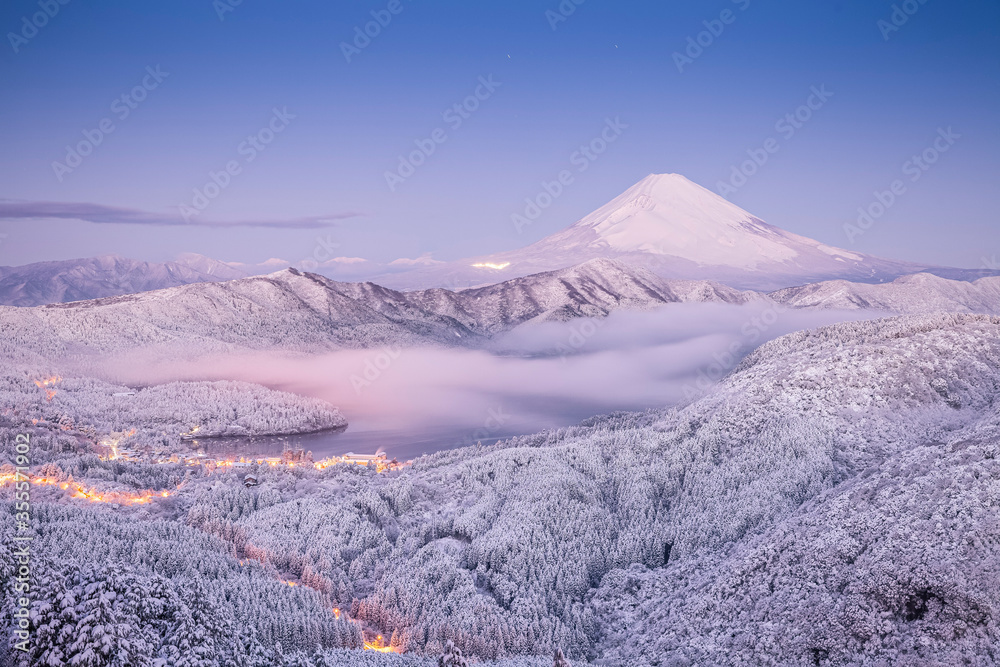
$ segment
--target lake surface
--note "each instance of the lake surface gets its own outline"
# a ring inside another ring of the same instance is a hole
[[[413,419],[408,420],[404,427],[387,427],[378,419],[362,418],[350,422],[346,429],[322,431],[308,434],[246,438],[200,438],[197,447],[211,456],[278,455],[286,446],[312,452],[314,460],[351,453],[360,454],[386,453],[388,459],[411,460],[422,455],[478,444],[488,445],[513,436],[534,434],[544,430],[575,425],[596,415],[608,412],[607,406],[556,400],[529,400],[507,397],[503,402],[477,415],[475,423],[470,424],[468,411],[457,405],[450,421],[429,422]],[[641,410],[647,405],[613,406]]]
[[[404,430],[362,430],[349,427],[345,430],[320,432],[300,435],[274,436],[251,438],[214,438],[197,440],[199,448],[211,455],[276,455],[286,446],[312,452],[314,460],[347,453],[366,454],[385,452],[388,457],[403,461],[413,459],[422,455],[481,443],[487,445],[509,437],[534,433],[540,429],[495,428],[471,429],[467,426],[438,425],[417,427]],[[583,416],[560,420],[552,426],[567,426],[577,423],[590,415]]]
[[[177,379],[242,380],[321,400],[338,408],[350,424],[345,431],[228,442],[201,441],[209,451],[251,455],[274,454],[286,445],[312,452],[317,460],[331,455],[384,453],[405,461],[424,454],[572,425],[593,416],[620,411],[638,411],[684,403],[705,393],[755,347],[779,335],[832,323],[876,316],[863,311],[777,311],[774,306],[763,303],[740,306],[713,304],[672,304],[650,312],[616,312],[582,330],[583,321],[545,323],[513,332],[497,343],[504,355],[483,350],[408,348],[385,367],[371,374],[372,350],[347,350],[296,358],[273,357],[220,359],[213,365],[199,360],[195,376]]]

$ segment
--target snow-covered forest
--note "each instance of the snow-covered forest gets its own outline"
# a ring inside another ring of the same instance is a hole
[[[434,665],[450,644],[467,657],[507,665],[549,665],[560,648],[573,665],[744,665],[993,664],[1000,639],[995,611],[1000,601],[996,524],[1000,471],[996,456],[1000,422],[995,400],[1000,386],[1000,319],[974,315],[942,315],[847,323],[785,336],[762,346],[706,397],[679,408],[596,417],[580,426],[422,457],[411,468],[380,475],[364,467],[255,467],[259,485],[246,489],[240,473],[109,461],[75,452],[73,432],[31,425],[34,465],[56,484],[31,486],[34,515],[32,629],[38,639],[32,664],[139,665],[149,664]],[[68,480],[112,487],[169,492],[169,497],[124,507],[68,498],[57,483]],[[208,402],[222,386],[159,388],[194,404]],[[134,417],[170,420],[153,393]],[[357,649],[376,634],[403,656]],[[8,461],[18,429],[6,414],[2,437]],[[86,415],[114,426],[117,402]],[[280,398],[259,398],[278,418],[292,407]],[[1,513],[5,537],[15,530],[13,509]],[[11,566],[0,572],[2,591],[13,591]]]
[[[219,283],[199,283],[136,294],[26,308],[0,306],[0,354],[37,363],[59,359],[85,370],[104,355],[142,352],[149,360],[247,350],[314,352],[396,346],[484,347],[496,336],[525,324],[604,316],[614,311],[647,310],[675,302],[748,304],[809,310],[864,309],[903,314],[938,312],[1000,313],[1000,278],[983,278],[973,283],[946,279],[927,273],[905,276],[890,283],[873,285],[843,281],[819,282],[769,293],[738,290],[716,282],[701,280],[667,280],[643,269],[609,259],[595,259],[573,267],[466,290],[431,289],[401,292],[370,283],[336,282],[315,274],[289,270]]]
[[[62,378],[54,374],[23,371],[0,375],[0,403],[8,409],[7,418],[11,423],[24,425],[38,423],[96,435],[135,432],[122,439],[121,446],[161,448],[168,451],[178,446],[182,435],[193,431],[198,437],[243,436],[300,433],[345,426],[347,422],[336,408],[322,401],[241,382],[176,382],[135,389],[85,377]]]

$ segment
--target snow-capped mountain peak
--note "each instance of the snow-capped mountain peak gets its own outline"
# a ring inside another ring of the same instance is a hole
[[[395,276],[385,276],[384,283],[407,288],[437,284],[486,283],[573,266],[594,258],[610,258],[648,269],[663,278],[715,280],[742,288],[772,289],[832,278],[879,282],[929,268],[922,265],[885,260],[838,248],[774,227],[726,199],[678,174],[650,174],[603,206],[568,227],[521,249],[473,258]]]
[[[682,259],[702,267],[721,266],[730,269],[753,270],[771,263],[789,263],[819,251],[821,261],[860,262],[866,258],[862,255],[824,245],[814,240],[790,233],[768,224],[724,198],[678,174],[651,174],[618,197],[562,232],[540,242],[546,245],[576,245],[590,235],[589,247],[612,254],[640,253]]]
[[[763,260],[784,261],[794,258],[798,253],[788,245],[780,232],[732,203],[678,174],[651,174],[603,207],[578,222],[565,231],[567,236],[590,232],[598,237],[593,245],[621,253],[642,252],[658,255],[681,256],[702,264],[723,264],[751,269]]]

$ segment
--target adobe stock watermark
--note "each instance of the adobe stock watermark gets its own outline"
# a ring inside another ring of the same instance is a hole
[[[892,11],[888,19],[879,19],[876,24],[883,37],[884,41],[888,41],[892,34],[899,31],[929,0],[904,0],[901,4],[892,4]]]
[[[316,271],[320,265],[334,258],[335,252],[341,245],[332,239],[329,233],[325,237],[319,236],[316,237],[316,244],[311,255],[301,260],[297,265],[302,271],[312,272]]]
[[[540,182],[541,189],[533,196],[525,199],[525,206],[522,211],[511,215],[511,221],[518,233],[523,233],[524,229],[532,224],[564,193],[566,188],[575,182],[575,174],[583,173],[620,138],[629,125],[622,122],[619,117],[605,119],[604,127],[593,139],[582,145],[569,156],[569,164],[575,169],[562,169],[553,180]]]
[[[213,0],[212,6],[221,22],[225,20],[225,15],[232,12],[243,3],[243,0]]]
[[[859,207],[856,223],[845,223],[843,227],[844,233],[852,244],[874,226],[876,222],[886,214],[908,191],[907,183],[902,179],[896,179],[891,182],[886,190],[876,190],[873,194],[874,199],[868,205]],[[908,159],[901,167],[902,176],[908,176],[909,183],[916,183],[939,161],[942,155],[950,150],[961,137],[950,126],[946,129],[938,128],[936,137],[924,150]]]
[[[66,145],[66,154],[63,161],[53,161],[51,166],[58,181],[62,182],[65,177],[83,164],[84,160],[93,153],[96,148],[102,144],[106,137],[115,131],[116,127],[114,120],[110,117],[105,117],[98,122],[95,128],[82,130],[83,139],[72,145]],[[125,121],[138,106],[147,99],[149,93],[158,88],[169,75],[158,66],[146,66],[146,73],[137,85],[115,98],[110,105],[110,111],[120,122]]]
[[[30,466],[30,434],[18,434],[15,439],[14,476],[15,497],[14,516],[16,526],[11,553],[16,565],[13,581],[13,611],[12,615],[13,643],[14,649],[27,653],[30,648],[31,633],[30,628],[31,555],[30,544],[34,539],[31,521],[30,482],[27,474]]]
[[[694,400],[705,396],[711,388],[738,365],[748,351],[758,344],[778,323],[788,307],[775,303],[750,317],[741,325],[740,336],[721,352],[712,353],[713,361],[705,367],[699,369],[695,380],[684,385],[683,392],[685,400]]]
[[[496,433],[501,430],[508,420],[510,416],[503,414],[503,407],[499,405],[487,410],[487,417],[484,421],[482,426],[459,440],[455,445],[459,447],[471,446],[481,441],[495,436]]]
[[[727,197],[734,194],[748,182],[781,148],[781,143],[776,137],[768,137],[760,147],[747,150],[748,159],[737,165],[732,165],[729,180],[716,182],[716,191],[722,196]],[[824,84],[818,87],[812,86],[809,95],[804,103],[791,112],[786,114],[775,123],[774,128],[783,140],[789,141],[834,95]]]
[[[20,49],[38,34],[41,29],[48,25],[49,21],[59,14],[61,7],[69,4],[70,0],[39,0],[38,5],[41,10],[30,15],[22,16],[20,29],[17,33],[8,31],[7,37],[15,54],[19,53]]]
[[[218,171],[210,171],[207,180],[203,186],[194,188],[190,205],[182,204],[178,205],[179,212],[186,222],[190,222],[192,218],[202,212],[232,183],[232,179],[243,172],[244,165],[248,165],[274,141],[277,135],[284,131],[296,116],[288,112],[287,107],[280,109],[274,106],[270,120],[256,132],[247,136],[236,148],[236,153],[243,159],[231,159]]]
[[[441,288],[448,291],[455,292],[473,288],[483,284],[481,279],[476,280],[466,277],[462,277],[458,275],[449,275],[440,285]]]
[[[398,157],[398,165],[395,171],[385,171],[384,176],[389,189],[392,193],[409,178],[415,174],[418,168],[425,164],[428,158],[436,152],[439,146],[447,142],[449,138],[449,130],[439,127],[430,132],[427,137],[414,140],[416,148],[409,153]],[[502,83],[494,80],[493,74],[486,76],[479,76],[477,85],[470,95],[444,110],[441,118],[452,132],[456,131],[480,108],[483,103],[491,98]]]
[[[384,9],[370,11],[372,20],[355,27],[353,39],[349,42],[342,41],[339,45],[347,63],[350,64],[355,56],[359,55],[392,23],[393,19],[404,11],[405,6],[401,0],[389,0]]]
[[[550,9],[545,12],[545,17],[553,31],[557,30],[559,24],[566,22],[576,11],[578,7],[586,2],[586,0],[562,0],[555,10]]]
[[[556,352],[563,363],[567,363],[567,357],[577,354],[586,346],[587,342],[603,328],[606,323],[605,318],[588,318],[571,323],[567,339],[556,344]]]
[[[702,21],[705,29],[692,36],[688,37],[686,47],[683,52],[674,52],[672,56],[675,66],[682,75],[686,67],[692,64],[706,52],[725,31],[727,26],[732,25],[739,15],[731,8],[726,8],[721,11],[718,18]],[[752,0],[730,0],[738,7],[739,11],[744,11],[749,8]]]
[[[402,348],[398,346],[390,346],[379,352],[370,356],[365,360],[364,369],[361,374],[351,374],[350,381],[356,395],[360,395],[365,388],[369,387],[380,378],[384,373],[402,353]]]

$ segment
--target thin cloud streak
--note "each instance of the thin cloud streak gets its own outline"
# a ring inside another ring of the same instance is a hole
[[[79,202],[22,201],[0,200],[0,220],[30,220],[57,219],[76,220],[98,224],[123,224],[202,227],[257,227],[309,229],[335,226],[338,221],[360,216],[360,212],[345,212],[325,215],[269,220],[203,221],[189,221],[178,215],[160,214],[134,209]]]

